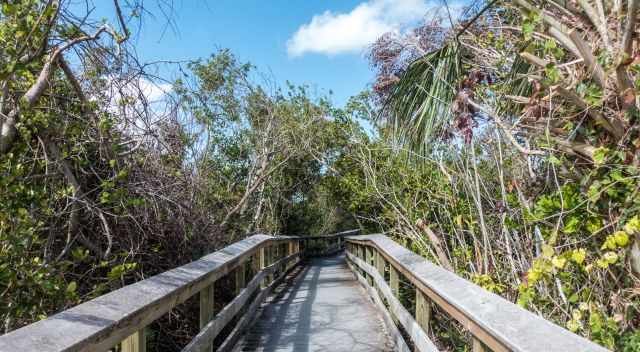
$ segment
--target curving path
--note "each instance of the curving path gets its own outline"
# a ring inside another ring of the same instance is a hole
[[[263,306],[261,314],[236,347],[235,352],[246,351],[274,352],[287,351],[305,352],[380,351],[392,351],[392,346],[385,330],[381,316],[345,263],[344,254],[340,256],[314,259],[308,266],[302,268],[302,272],[294,277],[290,278],[291,282],[280,286],[272,296]]]

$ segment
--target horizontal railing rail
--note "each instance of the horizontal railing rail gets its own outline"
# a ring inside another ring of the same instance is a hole
[[[344,248],[344,238],[347,236],[351,236],[359,234],[360,230],[356,229],[354,230],[350,230],[328,235],[316,236],[308,236],[300,238],[302,245],[305,257],[310,257],[327,256],[335,254],[343,250]]]
[[[299,253],[295,253],[287,256],[266,267],[257,274],[238,295],[218,313],[216,314],[214,319],[201,328],[200,332],[194,338],[182,351],[186,352],[205,351],[209,350],[218,334],[223,330],[250,300],[253,294],[258,293],[257,297],[251,302],[249,308],[235,328],[217,350],[222,352],[230,350],[234,346],[241,331],[246,325],[257,310],[258,306],[262,303],[273,287],[279,283],[284,273],[277,275],[278,271],[297,258]],[[277,277],[267,287],[261,288],[268,279],[272,275]]]
[[[326,241],[327,247],[358,231],[349,231],[325,236],[293,237],[277,237],[266,235],[254,235],[188,264],[124,287],[54,315],[48,318],[0,336],[0,352],[19,352],[108,351],[119,344],[121,352],[142,352],[146,350],[145,328],[162,316],[194,295],[199,294],[200,316],[200,332],[183,351],[211,351],[214,339],[246,307],[244,314],[236,320],[234,328],[218,349],[222,351],[232,348],[241,331],[251,319],[262,301],[288,270],[297,264],[304,254],[302,249],[307,241]],[[214,314],[214,283],[225,275],[235,275],[236,291],[237,296],[218,313]],[[247,265],[251,265],[254,276],[246,280]]]
[[[346,236],[347,259],[351,267],[374,300],[384,312],[385,320],[396,342],[397,350],[409,351],[408,345],[414,346],[417,351],[437,351],[436,347],[429,338],[429,327],[431,318],[431,306],[436,305],[464,327],[472,336],[470,343],[473,352],[490,351],[543,351],[548,352],[585,351],[602,352],[608,350],[542,318],[478,286],[408,250],[384,235]],[[415,311],[410,313],[399,301],[399,283],[401,274],[415,289]],[[404,341],[406,335],[410,341]],[[388,274],[389,280],[384,279]]]

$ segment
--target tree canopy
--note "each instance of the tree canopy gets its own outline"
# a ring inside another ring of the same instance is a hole
[[[445,6],[411,30],[384,34],[369,48],[367,57],[376,76],[371,88],[351,98],[345,106],[333,106],[330,97],[314,95],[308,87],[275,82],[225,48],[206,57],[172,64],[182,73],[178,79],[159,78],[148,65],[139,63],[131,37],[147,12],[141,0],[113,1],[115,22],[91,20],[90,11],[65,0],[2,1],[0,20],[0,286],[4,304],[0,308],[4,333],[117,288],[190,261],[254,233],[285,235],[323,234],[360,227],[365,232],[384,232],[429,260],[568,329],[615,351],[640,351],[640,136],[638,127],[640,68],[637,28],[638,2],[634,0],[508,1],[477,2],[459,14],[455,24]],[[151,350],[179,350],[198,327],[187,305],[154,323]],[[442,349],[464,351],[465,332],[441,311],[431,330],[434,340]],[[161,101],[150,99],[149,88],[162,89]],[[364,120],[374,131],[361,127]]]

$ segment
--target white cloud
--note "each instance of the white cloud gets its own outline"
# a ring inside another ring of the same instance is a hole
[[[288,54],[293,57],[300,56],[306,53],[319,53],[329,55],[358,52],[364,49],[384,33],[392,31],[400,31],[406,24],[422,19],[425,14],[431,7],[427,0],[370,0],[360,4],[348,13],[334,13],[326,10],[323,14],[313,16],[310,23],[302,25],[287,42]]]
[[[156,83],[146,79],[140,79],[139,84],[139,88],[141,93],[145,96],[147,100],[151,103],[162,101],[165,96],[172,90],[172,85],[168,83]]]
[[[131,136],[142,136],[149,135],[157,126],[161,122],[170,117],[172,105],[168,98],[172,90],[172,85],[165,82],[154,82],[144,77],[112,76],[104,76],[104,87],[93,94],[90,99],[98,102],[110,113],[118,116],[119,127]]]

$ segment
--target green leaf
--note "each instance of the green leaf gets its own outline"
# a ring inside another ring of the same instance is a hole
[[[551,84],[554,84],[560,81],[561,77],[560,73],[555,64],[551,63],[549,63],[545,68],[546,78],[549,80]]]
[[[564,222],[563,232],[569,234],[571,234],[577,232],[580,226],[582,221],[581,220],[578,216],[570,216],[568,220]]]
[[[572,252],[571,259],[578,264],[582,264],[584,261],[586,257],[586,250],[582,248],[578,249],[577,249]]]
[[[603,165],[609,152],[609,149],[604,147],[599,147],[595,149],[593,157],[594,162],[596,166],[600,166]]]
[[[548,159],[549,162],[557,166],[562,164],[561,160],[554,156],[555,155],[550,155]]]
[[[552,262],[553,266],[559,269],[563,269],[566,263],[566,259],[564,258],[558,257],[556,256],[552,258]]]
[[[581,323],[577,321],[572,319],[573,320],[568,321],[566,325],[568,330],[569,330],[575,333],[576,332],[580,329],[582,325]]]
[[[587,195],[589,199],[589,201],[594,203],[597,202],[601,195],[601,182],[599,181],[595,181],[589,188],[587,192]]]
[[[9,16],[15,13],[16,5],[10,4],[5,2],[5,3],[2,4],[2,11],[5,15]]]
[[[632,218],[625,224],[624,229],[628,234],[634,234],[640,232],[640,218],[637,216],[635,216]]]
[[[629,242],[629,238],[628,234],[624,231],[617,231],[614,235],[615,243],[620,247],[625,247]]]
[[[534,31],[535,27],[533,23],[530,21],[524,21],[522,25],[522,32],[525,40],[530,40]]]
[[[74,281],[73,281],[67,285],[66,292],[67,294],[71,294],[75,292],[77,288],[77,283]]]

